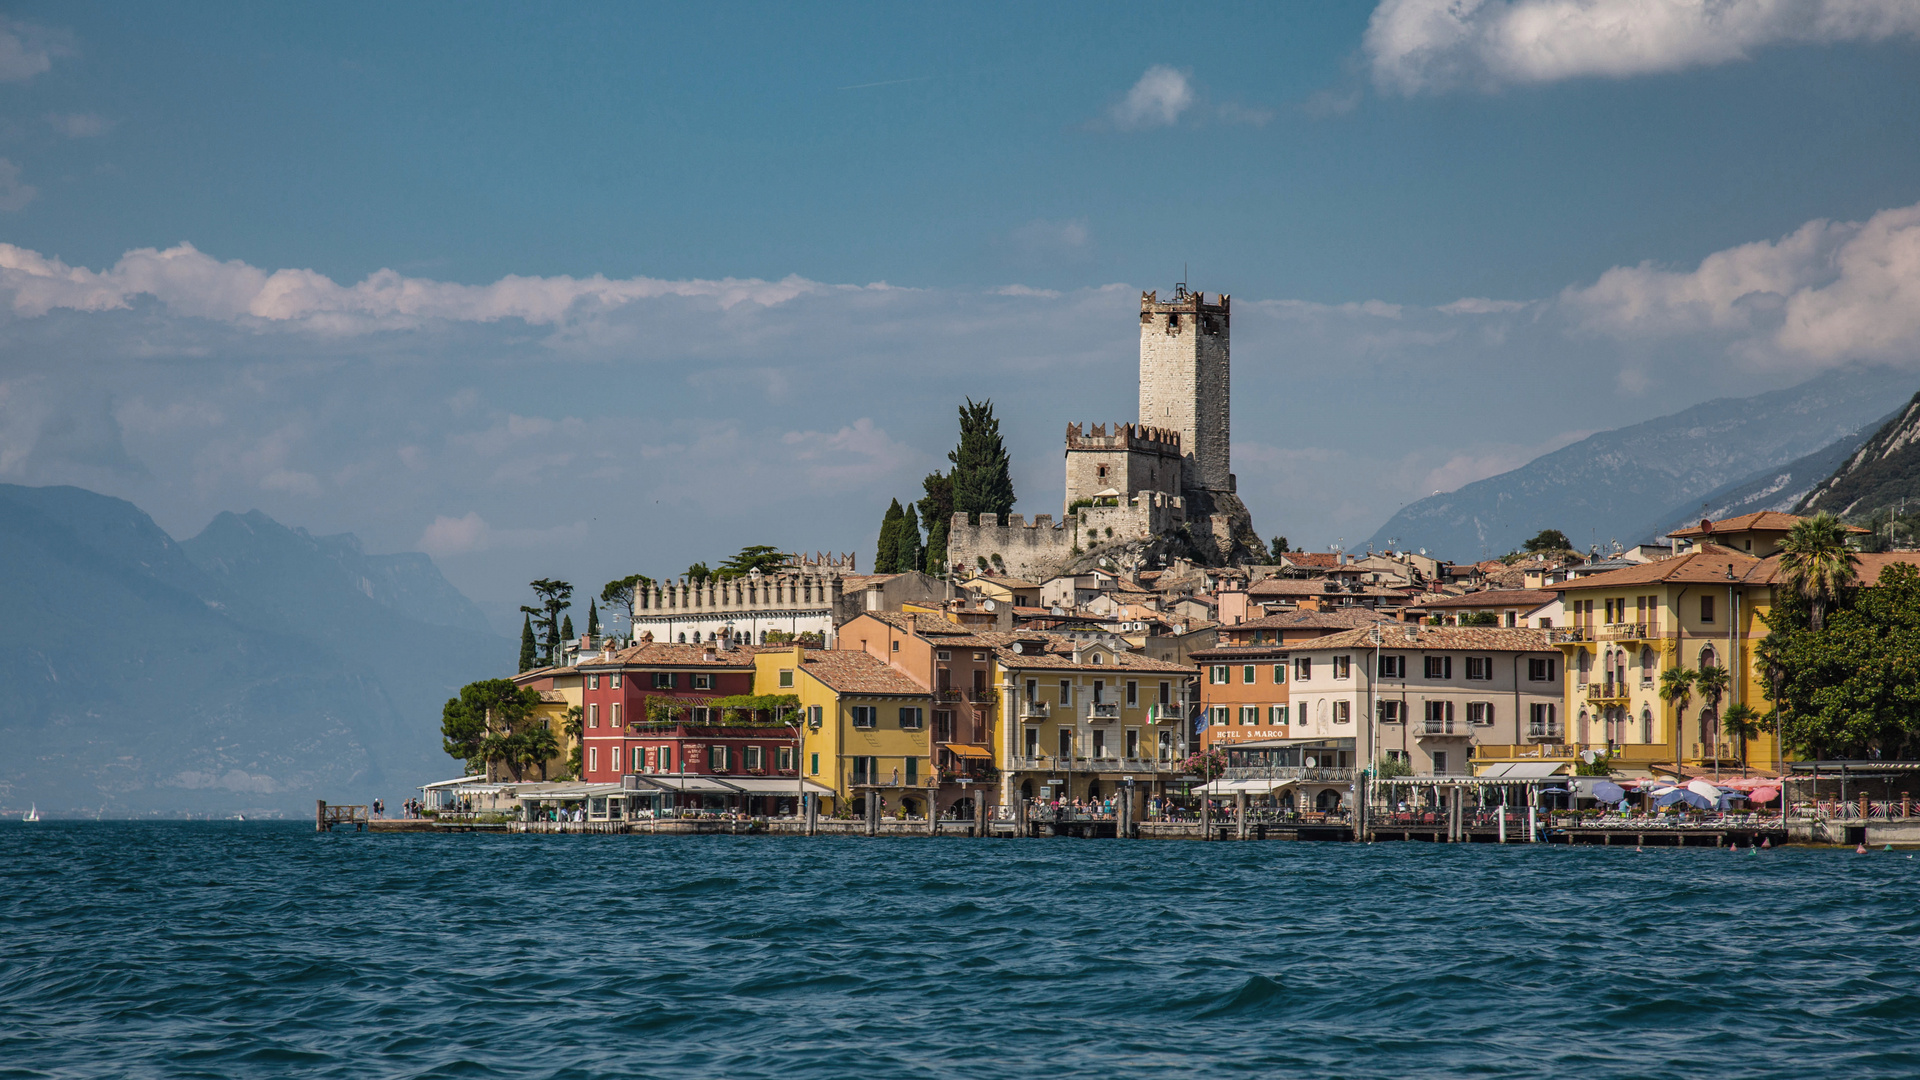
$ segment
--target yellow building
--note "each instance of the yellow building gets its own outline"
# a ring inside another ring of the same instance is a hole
[[[584,678],[574,667],[538,668],[514,676],[512,681],[519,687],[535,689],[541,696],[535,714],[553,733],[559,745],[558,753],[540,774],[544,779],[558,779],[565,775],[578,748],[578,740],[568,732],[567,718],[570,711],[582,707]]]
[[[1686,554],[1562,583],[1567,629],[1554,632],[1567,658],[1567,752],[1610,749],[1625,770],[1667,774],[1736,771],[1742,766],[1777,772],[1780,762],[1771,729],[1744,743],[1722,730],[1717,718],[1734,703],[1765,712],[1771,708],[1754,661],[1754,645],[1768,633],[1762,617],[1772,605],[1775,560],[1764,560],[1714,544],[1700,543]],[[1661,674],[1676,667],[1725,669],[1731,677],[1718,702],[1696,687],[1680,709],[1660,696]]]
[[[1122,793],[1127,779],[1132,778],[1137,798],[1158,792],[1182,772],[1180,764],[1190,752],[1186,721],[1192,668],[1096,642],[1035,635],[1007,635],[1011,640],[993,651],[1001,714],[994,754],[1001,776],[1003,801],[1044,797],[1051,791],[1061,800],[1098,799]]]
[[[931,700],[928,691],[877,658],[860,651],[797,648],[761,651],[756,656],[755,694],[792,694],[798,697],[803,740],[801,774],[832,789],[833,795],[822,800],[822,814],[863,814],[865,798],[872,794],[882,799],[884,811],[923,815],[930,800],[937,802],[937,780],[931,767],[928,717]]]

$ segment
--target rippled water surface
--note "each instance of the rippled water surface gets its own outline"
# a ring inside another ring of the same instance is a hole
[[[0,1077],[587,1076],[700,1077],[1569,1076],[1920,1076],[1920,862],[1902,854],[1790,849],[1735,854],[1706,850],[1191,842],[321,835],[297,824],[45,824],[0,826]]]

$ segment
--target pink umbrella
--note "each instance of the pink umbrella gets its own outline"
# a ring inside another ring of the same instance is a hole
[[[1770,802],[1779,796],[1780,792],[1779,787],[1758,787],[1749,794],[1750,801],[1762,804]]]

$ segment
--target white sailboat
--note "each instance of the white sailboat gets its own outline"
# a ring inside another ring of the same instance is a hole
[[[40,818],[37,812],[37,803],[32,805],[29,811],[23,818],[23,822],[39,822]]]

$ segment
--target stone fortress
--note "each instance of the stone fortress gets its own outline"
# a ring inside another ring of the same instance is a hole
[[[1235,564],[1256,557],[1261,547],[1248,513],[1238,497],[1230,460],[1230,296],[1219,295],[1215,304],[1181,284],[1165,302],[1154,292],[1143,293],[1140,302],[1139,423],[1067,425],[1063,516],[1057,523],[1051,514],[1036,515],[1031,523],[1015,513],[1002,523],[984,515],[977,525],[956,513],[948,537],[949,562],[960,578],[985,570],[1039,581],[1101,562],[1137,566],[1175,555],[1209,565]]]

